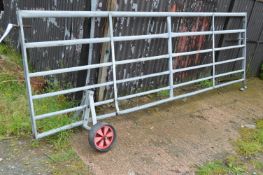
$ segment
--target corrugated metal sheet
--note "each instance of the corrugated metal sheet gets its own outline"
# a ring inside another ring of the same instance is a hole
[[[139,11],[171,11],[184,12],[188,11],[193,12],[206,11],[229,12],[235,11],[239,12],[247,11],[249,20],[248,31],[248,62],[249,72],[254,76],[258,71],[259,65],[263,60],[260,52],[263,48],[262,44],[257,43],[263,40],[263,24],[262,20],[263,14],[263,4],[254,0],[248,0],[244,1],[238,0],[187,0],[183,1],[179,0],[111,0],[107,1],[101,0],[94,0],[97,2],[96,6],[96,10]],[[89,20],[79,19],[53,19],[52,18],[39,20],[25,20],[24,23],[30,26],[26,31],[27,40],[32,41],[70,39],[88,37],[89,24]],[[62,67],[69,67],[87,63],[88,56],[87,54],[88,46],[74,46],[38,49],[33,49],[29,51],[31,67],[36,71],[47,69],[54,69]],[[90,8],[90,1],[86,0],[74,0],[56,1],[52,0],[40,1],[26,0],[22,1],[14,0],[4,0],[5,8],[5,12],[0,14],[0,30],[3,30],[9,22],[16,23],[16,15],[15,13],[17,9],[53,10],[86,10]],[[166,32],[166,19],[162,18],[118,18],[114,20],[114,35],[119,36],[131,35],[152,34]],[[120,60],[159,55],[167,53],[167,40],[163,39],[154,39],[150,40],[145,40],[125,42],[116,42],[116,59]],[[168,64],[164,58],[163,60],[125,65],[117,67],[117,78],[120,79],[143,75],[167,70]],[[211,37],[182,37],[177,39],[173,39],[173,51],[178,52],[202,49],[211,47]],[[211,18],[197,18],[193,19],[187,18],[173,18],[173,31],[180,32],[185,31],[206,30],[210,30]],[[128,94],[137,92],[154,87],[168,84],[166,75],[158,78],[150,78],[146,80],[128,83],[119,84],[119,92],[122,94]],[[211,62],[211,54],[203,54],[192,56],[174,58],[174,68],[178,68]],[[111,61],[110,44],[93,44],[92,63]],[[76,73],[61,75],[53,78],[65,86],[76,86],[79,78],[83,84],[85,72],[81,74]],[[176,82],[180,82],[204,76],[211,73],[211,69],[205,69],[201,71],[191,71],[176,74],[174,78]],[[98,69],[92,71],[88,82],[91,84],[101,81],[112,80],[112,70]],[[241,25],[241,21],[236,19],[218,18],[216,21],[216,30],[237,28]],[[95,18],[95,30],[94,37],[100,37],[108,35],[108,23],[107,19]],[[216,46],[219,47],[234,44],[237,40],[237,35],[228,35],[216,38]],[[240,50],[220,52],[217,55],[217,60],[224,60],[240,56]],[[217,67],[217,73],[237,69],[242,65],[240,63],[232,64]],[[100,89],[101,98],[110,98],[113,96],[112,91],[112,87],[106,87],[106,89]],[[14,31],[10,37],[10,42],[18,48],[17,32]]]
[[[183,2],[175,0],[159,0],[151,1],[129,0],[126,1],[119,0],[111,2],[116,6],[114,10],[123,11],[171,11],[184,12],[189,11],[193,12],[206,11],[210,11],[216,7],[216,1],[212,0],[199,0],[195,1],[189,0]],[[167,32],[166,23],[166,19],[162,18],[117,18],[114,22],[114,35],[117,36],[133,35],[152,34]],[[162,54],[167,54],[167,40],[163,39],[155,39],[151,40],[145,40],[125,42],[116,42],[116,60],[122,60],[150,56],[154,56]],[[125,65],[117,67],[117,78],[120,79],[128,78],[168,70],[168,65],[167,60],[161,60]],[[163,76],[156,78],[152,78],[142,81],[130,82],[121,84],[118,88],[121,95],[124,94],[135,93],[146,89],[150,89],[157,86],[164,86],[169,83],[167,81],[168,76]],[[210,25],[211,19],[207,18],[187,18],[185,19],[177,18],[173,20],[173,31],[181,32],[185,31],[210,30]],[[174,46],[173,45],[174,52],[182,52],[188,50],[196,50],[205,48],[210,44],[211,46],[211,37],[205,37],[200,36],[196,37],[184,37],[173,40]],[[174,58],[174,68],[180,68],[193,65],[197,65],[208,61],[209,54],[203,54],[203,55]],[[107,52],[100,52],[104,46],[108,48],[105,50],[110,50],[109,45],[98,45],[94,47],[93,56],[93,63],[98,63],[106,60],[110,61],[111,55]],[[178,74],[174,77],[176,82],[186,81],[188,79],[200,77],[200,71],[191,71]],[[100,36],[107,31],[107,21],[101,19],[97,19],[96,22],[95,36]],[[98,1],[97,10],[108,10],[106,3],[110,3],[101,0]],[[111,87],[110,89],[105,89],[105,98],[110,98],[113,96]],[[92,73],[92,78],[100,76],[102,71]],[[111,70],[108,70],[108,80],[111,79]],[[211,69],[204,73],[210,73]],[[97,78],[94,79],[96,82]]]
[[[261,2],[255,2],[254,8],[251,14],[251,15],[248,26],[248,48],[247,46],[248,54],[248,64],[250,69],[249,70],[250,74],[254,76],[254,75],[258,75],[260,67],[259,69],[259,67],[262,63],[263,65],[263,57],[262,53],[263,47],[263,20],[259,20],[263,18],[263,3]]]
[[[68,39],[83,38],[83,25],[84,19],[75,18],[73,19],[55,19],[50,18],[46,19],[40,19],[24,20],[25,25],[26,41],[40,41],[49,40]],[[81,45],[77,46],[63,47],[50,48],[34,49],[29,50],[29,58],[31,66],[33,70],[38,71],[46,69],[54,69],[64,67],[76,66],[80,64]],[[8,23],[17,23],[16,16],[16,10],[20,9],[25,10],[70,10],[68,11],[77,10],[88,10],[86,0],[74,0],[76,1],[68,0],[61,1],[47,0],[43,1],[25,0],[21,1],[13,0],[4,0],[4,6],[5,9],[1,16],[0,14],[1,23],[1,30],[4,30]],[[56,79],[62,85],[68,85],[75,86],[77,83],[77,73],[71,73],[73,74],[68,74],[56,76],[54,80]],[[12,45],[19,47],[18,42],[18,32],[14,30],[11,34],[9,38]]]

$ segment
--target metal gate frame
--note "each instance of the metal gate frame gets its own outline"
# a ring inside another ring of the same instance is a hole
[[[186,12],[117,12],[113,11],[109,12],[73,11],[33,11],[23,10],[17,12],[17,18],[20,29],[20,38],[27,91],[29,99],[29,103],[32,126],[33,133],[36,139],[42,138],[65,130],[80,126],[89,129],[90,113],[93,125],[97,124],[97,120],[103,119],[144,109],[174,100],[192,96],[204,92],[229,85],[236,83],[242,82],[243,88],[246,88],[246,37],[247,17],[247,13],[220,13]],[[25,42],[25,35],[23,25],[23,18],[49,18],[47,17],[58,18],[72,18],[83,17],[90,18],[101,17],[108,18],[110,37],[52,41],[30,42]],[[86,44],[110,42],[111,46],[112,62],[73,67],[31,73],[29,72],[28,63],[27,49],[36,48],[50,47]],[[36,77],[59,74],[106,67],[112,66],[113,73],[113,81],[68,89],[33,96],[30,81],[31,78]],[[167,33],[131,36],[114,36],[113,31],[113,18],[117,17],[163,17],[167,18]],[[168,53],[164,55],[117,61],[115,59],[115,47],[114,43],[120,41],[125,41],[149,39],[162,39],[167,39],[168,45]],[[35,115],[34,100],[77,92],[84,91],[85,100],[81,105],[73,108],[63,110],[40,115]],[[149,61],[163,59],[169,59],[169,64],[167,71],[149,74],[138,77],[117,80],[116,75],[116,66],[126,64]],[[169,86],[134,94],[119,97],[118,92],[117,85],[121,83],[145,79],[155,77],[166,75],[169,77]],[[207,49],[187,52],[173,53],[172,48],[172,39],[176,37],[193,36],[199,36],[202,35],[212,35],[212,49]],[[176,33],[172,32],[172,26],[171,21],[172,17],[212,17],[212,26],[211,31],[182,32]],[[59,128],[55,128],[46,132],[38,133],[36,121],[60,115],[79,111],[83,111],[83,116],[81,120],[76,122]],[[203,53],[212,53],[212,63],[177,69],[173,69],[173,57],[193,55]],[[119,108],[119,101],[125,100],[133,98],[160,92],[165,90],[169,90],[169,98],[164,99],[139,106],[123,110]],[[178,84],[174,84],[173,75],[175,73],[198,69],[207,67],[212,67],[212,75],[208,77],[194,80]],[[243,24],[241,29],[229,30],[215,30],[215,17],[237,17],[242,18]],[[213,80],[213,86],[174,97],[174,89],[176,88],[201,82],[206,80]],[[215,45],[215,36],[219,34],[239,34],[239,40],[238,45],[216,48]],[[94,102],[93,93],[92,89],[112,85],[114,88],[114,99],[102,101]],[[216,61],[214,52],[231,49],[242,49],[242,56],[238,58],[234,58],[223,61]],[[220,74],[216,74],[215,68],[219,65],[236,62],[237,61],[242,61],[242,69]],[[115,102],[115,112],[102,115],[96,115],[96,111],[95,107]],[[242,78],[225,83],[219,84],[216,83],[216,78],[242,73]]]

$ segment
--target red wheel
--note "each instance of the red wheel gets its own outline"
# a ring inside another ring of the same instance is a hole
[[[100,152],[106,152],[110,150],[114,144],[116,139],[116,132],[113,126],[110,125],[105,123],[97,123],[97,124],[93,126],[89,132],[89,144],[95,149]]]

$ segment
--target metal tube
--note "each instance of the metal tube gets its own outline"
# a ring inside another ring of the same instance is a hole
[[[119,97],[118,96],[118,100],[122,101],[120,100],[125,100],[133,98],[142,96],[151,94],[161,92],[159,91],[169,90],[170,88],[170,86],[162,88],[161,88],[147,91],[143,92],[130,95]]]
[[[214,34],[227,34],[240,33],[246,32],[246,30],[244,29],[237,29],[235,30],[226,30],[216,31],[215,29]]]
[[[173,55],[172,46],[172,33],[171,18],[170,16],[167,17],[167,21],[168,37],[169,35],[168,42],[168,48],[169,60],[168,69],[170,73],[169,74],[169,79],[170,93],[170,97],[171,99],[174,95],[173,90],[173,83],[174,85],[173,80],[174,82],[173,77],[173,58],[172,53]]]
[[[133,108],[128,109],[120,111],[119,114],[124,114],[137,111],[140,110],[148,108],[162,104],[168,102],[178,99],[184,98],[195,95],[200,93],[205,92],[209,90],[212,90],[213,88],[214,87],[210,87],[205,89],[204,89],[189,93],[173,97],[174,98],[169,98],[154,102],[146,104],[141,106],[137,106]]]
[[[23,22],[22,18],[18,12],[17,16],[17,20],[20,27],[20,31],[19,36],[20,34],[20,39],[22,54],[24,69],[24,73],[26,85],[27,93],[29,100],[29,104],[31,120],[32,130],[34,137],[36,138],[38,134],[36,124],[35,118],[34,120],[35,114],[34,105],[32,97],[32,92],[30,80],[29,76],[29,72],[27,56],[27,51],[25,45],[25,38],[24,33]]]
[[[25,47],[28,48],[37,48],[50,47],[65,46],[74,45],[89,44],[110,42],[110,38],[108,37],[104,37],[106,38],[95,38],[83,39],[65,40],[49,41],[35,42],[25,43]]]
[[[121,11],[123,12],[117,11],[94,11],[96,12],[88,11],[44,11],[38,10],[40,11],[24,10],[20,10],[19,13],[23,18],[34,18],[55,17],[103,17],[107,17],[110,13],[112,17],[165,17],[169,16],[174,17],[206,17],[214,15],[212,14],[214,13],[208,12],[153,12],[139,12]],[[215,13],[215,16],[220,17],[225,17],[223,16],[230,17],[242,17],[246,15],[246,13]]]
[[[207,35],[211,35],[213,33],[210,31],[202,31],[198,32],[184,32],[172,33],[172,37],[177,37],[192,36]]]
[[[217,78],[225,76],[239,73],[244,72],[243,68],[242,70],[240,70],[229,72],[216,75],[215,74],[215,78]]]
[[[77,127],[81,126],[83,125],[83,121],[79,121],[68,125],[66,125],[62,127],[54,129],[41,133],[36,136],[36,139],[41,139],[41,138],[49,136],[57,133],[63,131]]]
[[[32,99],[39,99],[51,97],[55,96],[68,94],[77,92],[82,91],[84,91],[97,88],[105,86],[113,85],[113,82],[108,82],[104,83],[92,85],[89,85],[82,87],[75,88],[64,90],[59,91],[55,92],[48,93],[37,95],[32,96]]]
[[[94,105],[97,106],[95,107],[100,106],[114,102],[114,99],[110,99],[108,100],[97,102],[96,101]]]
[[[149,78],[160,76],[169,74],[171,72],[167,71],[163,71],[165,72],[160,72],[147,75],[140,76],[138,77],[134,77],[125,79],[117,80],[117,84],[124,83],[126,82],[139,80]]]
[[[81,66],[66,68],[58,69],[54,70],[46,71],[31,73],[30,72],[29,77],[35,77],[51,75],[66,73],[74,72],[79,71],[92,69],[104,67],[112,66],[112,63],[102,63],[98,64],[95,64],[91,65]]]
[[[97,120],[100,120],[112,117],[116,116],[118,114],[115,112],[106,114],[98,115],[97,116]]]
[[[127,36],[122,36],[116,37],[118,36],[113,37],[113,41],[115,42],[126,41],[141,40],[150,39],[168,38],[168,34],[166,33],[161,33],[163,34],[159,34],[143,35]]]
[[[216,60],[215,55],[215,17],[213,13],[212,20],[212,33],[213,31],[212,40],[212,50],[213,50],[212,55],[213,63],[212,74],[213,80],[212,78],[213,83],[213,87],[215,87],[216,83],[215,80],[216,68],[215,64]]]
[[[102,38],[97,38],[83,39],[65,40],[49,41],[35,42],[25,43],[26,48],[36,48],[51,47],[66,46],[73,45],[86,44],[90,44],[101,43],[110,42],[110,38],[106,37]],[[141,35],[133,36],[125,36],[113,37],[113,40],[116,41],[130,41],[134,40],[153,39],[164,38],[168,38],[168,34],[167,33],[163,33],[163,34]],[[195,36],[204,35],[209,35],[213,33],[211,31],[207,31],[205,32],[187,32],[175,33],[171,33],[172,37]],[[219,34],[236,33],[240,32],[244,32],[244,30],[235,30],[231,31],[217,31],[214,33]]]
[[[243,43],[245,46],[243,49],[243,53],[242,53],[243,55],[242,56],[246,59],[244,59],[242,67],[244,71],[243,77],[244,81],[243,83],[243,87],[246,88],[247,84],[246,79],[246,67],[247,57],[247,53],[246,49],[248,48],[246,48],[247,36],[247,30],[246,32],[247,24],[247,15],[246,15],[243,20],[243,27],[245,30],[244,36],[243,38],[244,42],[243,40],[244,43]]]
[[[64,110],[53,112],[45,114],[40,114],[42,115],[35,116],[35,120],[39,120],[52,117],[55,116],[69,113],[83,110],[88,106],[84,105],[82,106],[80,106]]]
[[[238,45],[234,46],[229,46],[225,47],[215,48],[215,51],[227,50],[232,49],[242,48],[246,46],[244,45]]]
[[[120,61],[116,61],[116,65],[130,64],[133,63],[141,62],[150,61],[162,59],[170,57],[169,56],[167,53],[166,55],[162,55],[149,57],[138,58],[125,60]]]
[[[213,63],[208,63],[210,64],[206,64],[195,66],[183,68],[177,69],[176,68],[173,72],[175,73],[187,71],[197,69],[204,68],[208,67],[213,66]]]
[[[244,79],[238,79],[240,80],[236,80],[225,83],[217,85],[216,84],[216,88],[218,88],[226,86],[237,83],[244,81]]]
[[[237,58],[224,61],[216,62],[215,65],[219,65],[229,63],[238,61],[246,59],[243,57],[239,57],[241,58]]]
[[[207,53],[214,51],[211,49],[206,49],[204,50],[200,50],[187,52],[175,53],[173,53],[173,57],[186,56],[198,54]]]
[[[114,37],[113,29],[113,25],[112,16],[110,12],[109,14],[109,25],[110,31],[111,45],[111,49],[112,61],[113,67],[112,65],[113,71],[113,78],[114,90],[114,94],[115,106],[117,114],[118,114],[119,110],[118,99],[118,93],[117,84],[116,71],[115,54],[115,48],[113,39]]]
[[[173,87],[176,88],[189,85],[196,83],[198,83],[204,81],[209,80],[213,78],[212,76],[208,77],[195,80],[189,81],[187,82],[174,85]]]

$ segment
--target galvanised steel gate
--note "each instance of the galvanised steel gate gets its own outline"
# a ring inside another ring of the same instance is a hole
[[[20,35],[25,76],[29,100],[33,134],[38,139],[69,129],[80,126],[90,130],[89,139],[91,146],[100,151],[108,151],[114,142],[116,137],[114,128],[107,124],[97,123],[97,120],[103,119],[144,109],[170,101],[187,97],[221,87],[240,82],[242,82],[244,89],[246,85],[246,32],[247,18],[246,13],[200,13],[184,12],[180,13],[172,12],[113,12],[67,11],[17,11],[18,24],[20,27]],[[108,18],[109,22],[109,33],[111,35],[107,37],[97,38],[52,41],[30,42],[25,42],[25,37],[23,23],[23,19],[28,18],[94,18],[99,17],[104,18]],[[87,44],[104,43],[110,41],[112,61],[103,63],[38,72],[33,73],[29,72],[27,50],[33,48],[38,48]],[[112,67],[112,71],[113,81],[68,89],[37,95],[33,95],[30,80],[31,78],[93,69],[105,67]],[[113,27],[113,19],[120,17],[162,17],[167,19],[167,32],[159,34],[128,36],[114,36]],[[168,47],[168,53],[164,55],[117,61],[115,59],[115,42],[123,41],[142,40],[145,39],[167,39]],[[83,91],[84,100],[82,104],[73,108],[63,110],[40,115],[35,115],[34,100],[40,99],[73,93]],[[117,79],[116,74],[116,66],[133,63],[144,62],[155,60],[161,60],[163,59],[169,60],[169,65],[166,71],[125,79]],[[118,84],[150,78],[160,76],[165,76],[169,77],[169,84],[165,87],[160,88],[156,87],[155,89],[134,94],[123,96],[118,96]],[[212,23],[210,31],[181,32],[177,33],[172,32],[172,24],[171,19],[177,17],[210,17]],[[212,36],[212,46],[208,49],[187,52],[173,53],[172,48],[173,43],[173,38],[189,36],[202,36]],[[45,132],[39,133],[37,129],[37,121],[68,113],[76,112],[81,110],[84,114],[81,120],[71,124]],[[173,61],[174,57],[193,55],[203,53],[212,53],[211,63],[177,69],[173,69]],[[160,100],[146,104],[123,110],[118,106],[120,101],[169,90],[169,97],[165,99]],[[174,83],[174,74],[176,73],[199,69],[208,67],[213,68],[210,76],[177,84]],[[231,30],[215,30],[216,17],[231,17],[242,18],[242,28]],[[174,95],[174,89],[200,82],[212,79],[213,85],[196,91],[178,96]],[[237,45],[215,48],[215,36],[221,34],[239,34],[239,41]],[[114,99],[102,101],[94,101],[93,93],[93,89],[112,85],[114,89]],[[242,49],[242,56],[238,58],[233,58],[223,61],[216,61],[215,52],[233,49]],[[218,74],[217,75],[215,70],[217,66],[236,62],[242,60],[242,69]],[[110,103],[115,103],[115,112],[97,116],[95,108],[96,107]],[[225,83],[216,83],[216,78],[242,73],[242,78]],[[93,127],[87,126],[91,119]]]

